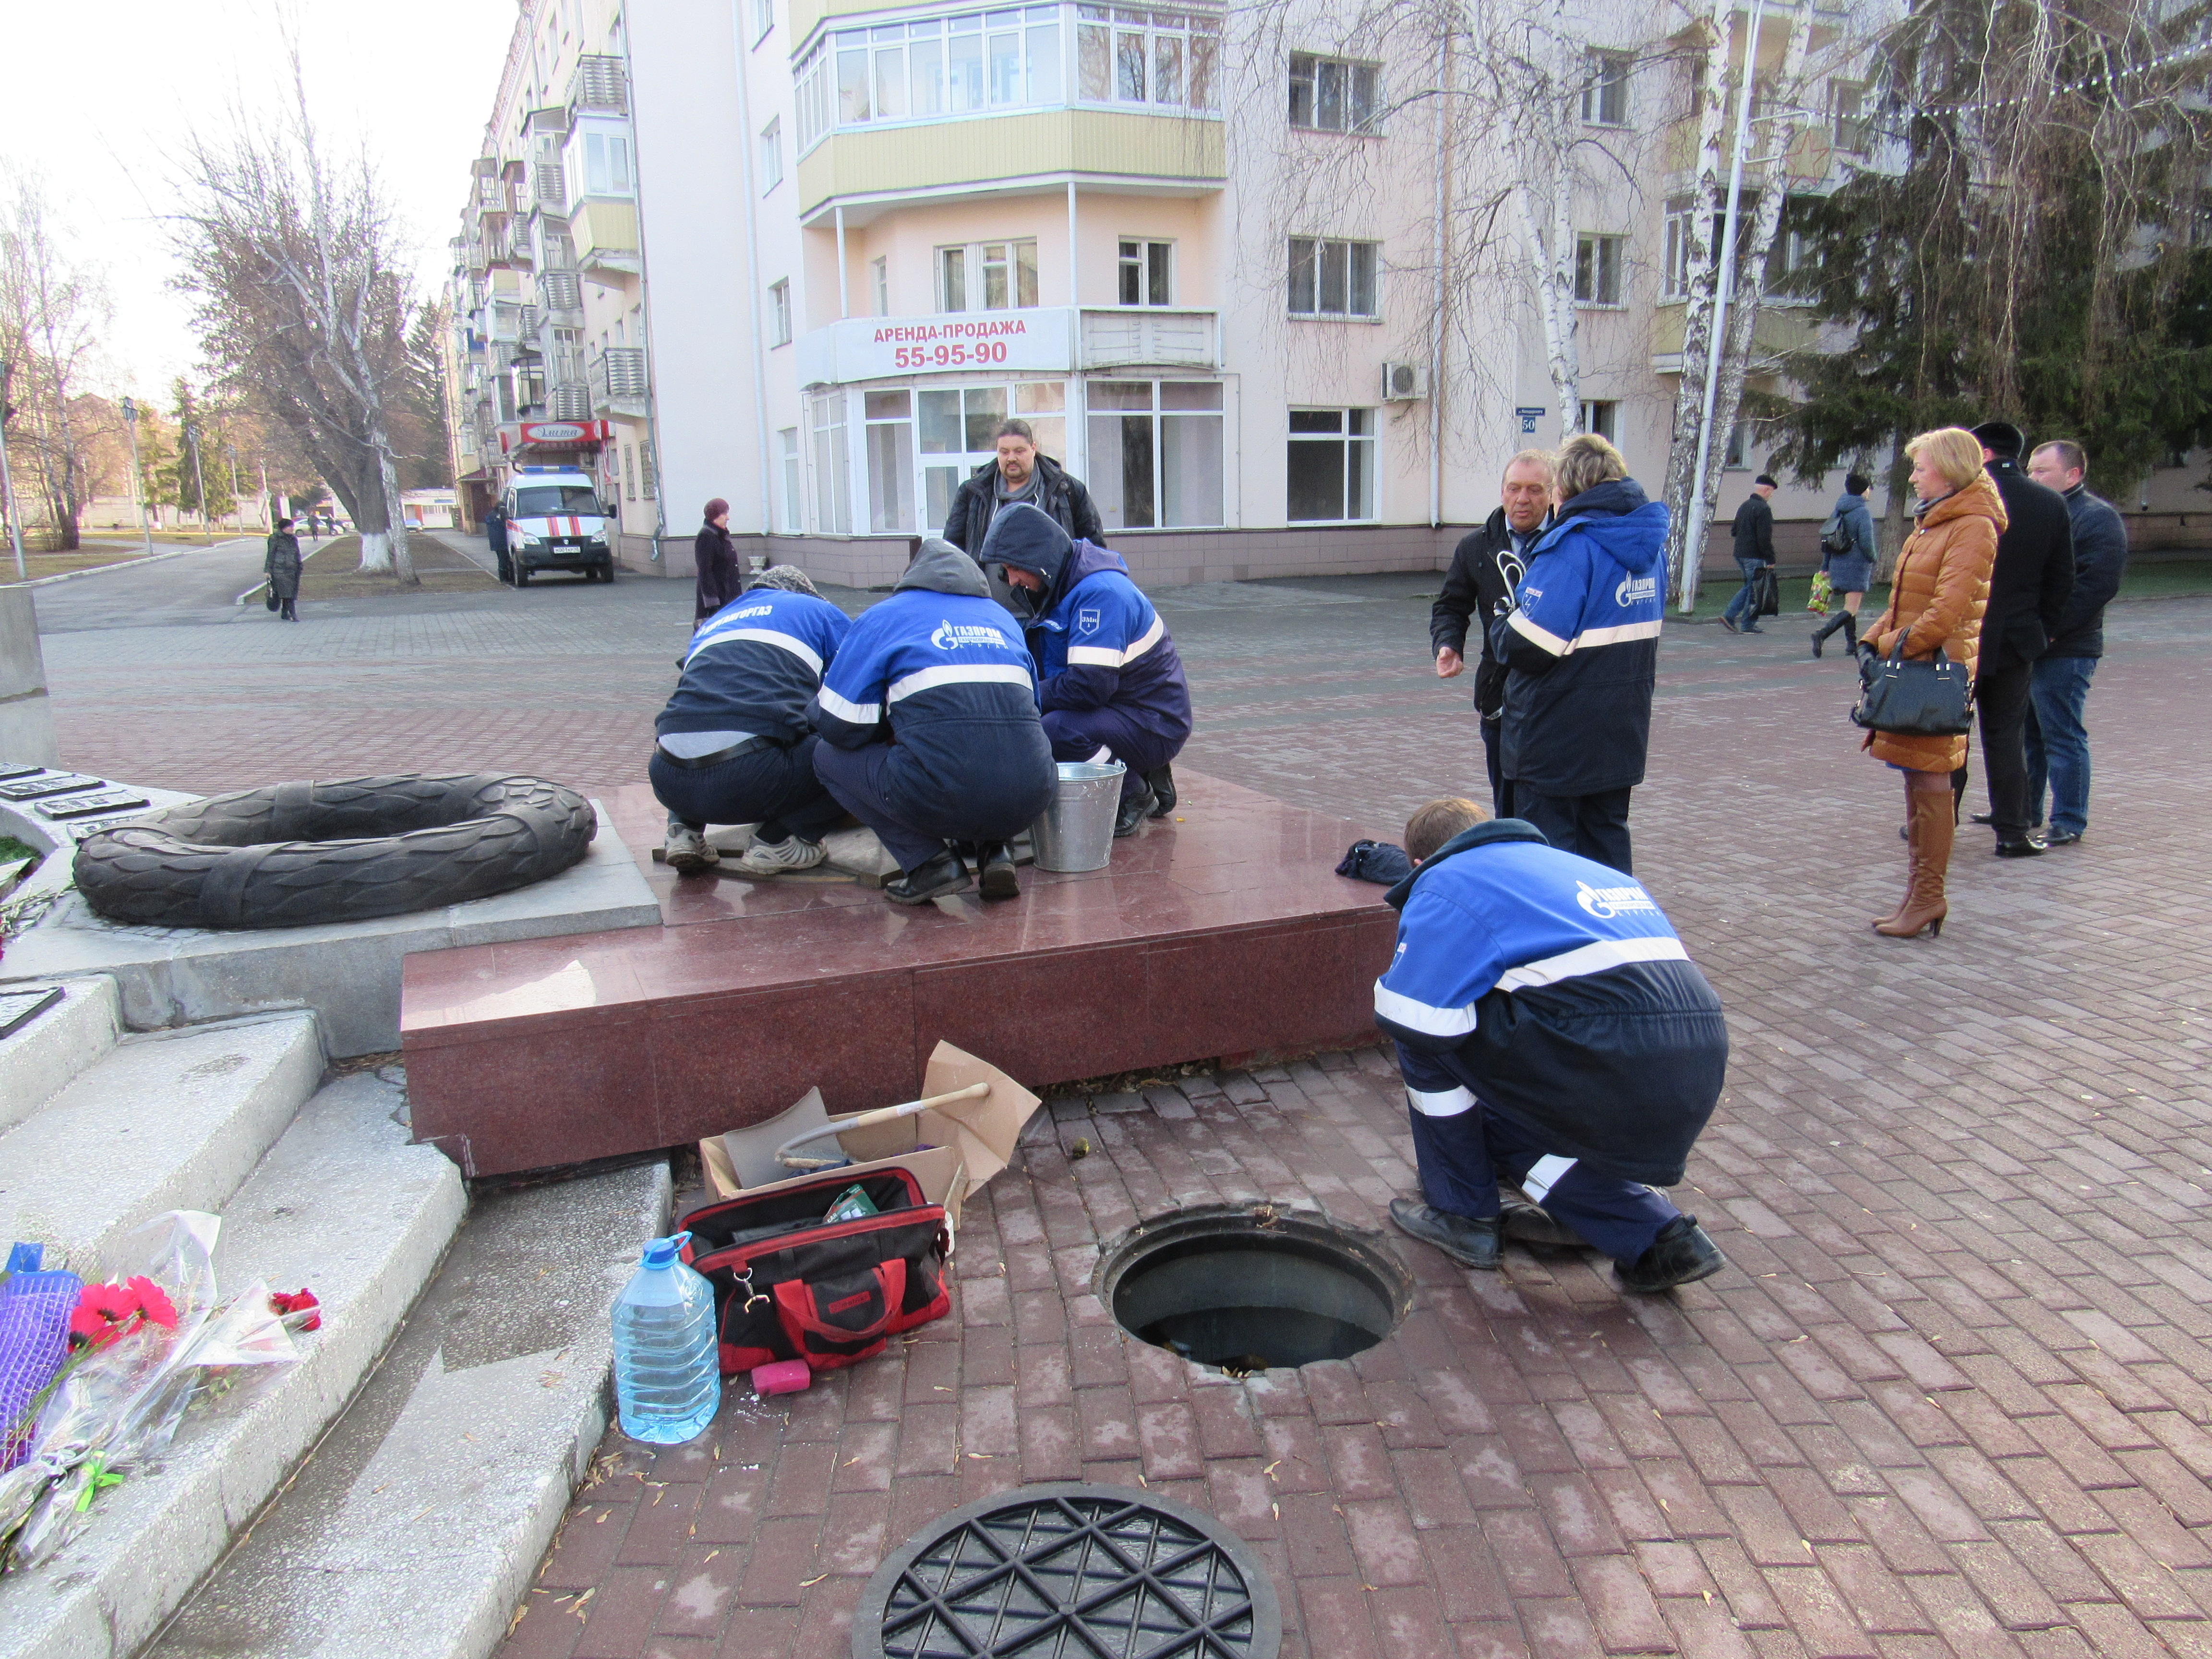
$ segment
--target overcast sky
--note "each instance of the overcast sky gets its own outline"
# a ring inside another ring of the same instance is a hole
[[[418,247],[424,283],[440,281],[514,21],[516,0],[376,0],[367,5],[278,0],[76,0],[76,3],[6,6],[9,71],[0,130],[0,179],[27,171],[43,179],[55,222],[75,255],[104,270],[115,313],[100,389],[161,397],[176,374],[201,378],[185,301],[166,289],[174,268],[163,222],[179,138],[191,129],[226,130],[234,103],[264,110],[287,94],[283,21],[296,22],[312,107],[333,150],[366,145]]]

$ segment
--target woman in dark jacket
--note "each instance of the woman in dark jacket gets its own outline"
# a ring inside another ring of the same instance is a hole
[[[280,603],[280,620],[297,622],[295,607],[303,562],[297,538],[292,532],[293,520],[281,518],[266,540],[264,566],[271,596]]]
[[[1820,659],[1824,640],[1839,628],[1844,631],[1847,647],[1856,653],[1857,612],[1875,574],[1875,550],[1874,526],[1866,498],[1872,480],[1854,471],[1847,475],[1844,495],[1836,501],[1831,519],[1846,545],[1844,552],[1827,551],[1828,537],[1824,536],[1821,569],[1829,575],[1832,592],[1841,606],[1812,636],[1813,656]]]
[[[704,510],[704,522],[695,540],[695,562],[696,576],[695,624],[702,622],[738,594],[742,584],[727,526],[728,503],[720,497],[708,501]]]

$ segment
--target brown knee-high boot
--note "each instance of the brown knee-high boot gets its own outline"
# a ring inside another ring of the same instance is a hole
[[[1875,931],[1889,938],[1911,938],[1924,931],[1939,937],[1948,912],[1945,883],[1955,829],[1953,799],[1948,790],[1915,789],[1910,796],[1910,841],[1912,850],[1911,876],[1905,902],[1895,916],[1874,925]]]
[[[1906,802],[1905,821],[1900,827],[1900,836],[1908,843],[1908,861],[1907,881],[1904,894],[1888,915],[1869,924],[1878,929],[1893,922],[1903,915],[1911,903],[1912,890],[1920,860],[1920,838],[1917,829],[1914,811],[1916,794],[1911,783],[1911,775],[1906,774],[1905,779]]]

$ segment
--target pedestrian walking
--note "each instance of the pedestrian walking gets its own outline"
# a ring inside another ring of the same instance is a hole
[[[2086,833],[2091,775],[2090,753],[2083,717],[2086,697],[2103,650],[2102,615],[2124,575],[2129,551],[2125,523],[2112,503],[2086,489],[2087,453],[2078,443],[2062,439],[2038,447],[2026,469],[2033,480],[2061,493],[2069,514],[2075,576],[2073,589],[2045,653],[2033,665],[2029,710],[2023,727],[2031,827],[2042,825],[2046,788],[2051,801],[2046,847],[2075,845]]]
[[[1500,726],[1507,668],[1490,641],[1491,627],[1515,605],[1514,595],[1550,512],[1556,468],[1548,453],[1531,449],[1516,453],[1507,465],[1501,483],[1501,503],[1482,526],[1461,539],[1429,622],[1437,676],[1453,678],[1465,671],[1464,655],[1471,619],[1480,624],[1480,655],[1474,678],[1474,697],[1494,811],[1500,818],[1513,816],[1510,788],[1500,765]]]
[[[1916,526],[1900,554],[1886,610],[1867,637],[1873,653],[1925,661],[1939,651],[1973,676],[1979,664],[1992,572],[2008,513],[1994,479],[1983,468],[1980,439],[1962,428],[1947,428],[1919,434],[1909,442]],[[1945,883],[1957,820],[1950,775],[1966,763],[1966,737],[1911,736],[1875,730],[1863,746],[1905,775],[1909,875],[1905,895],[1894,912],[1871,925],[1887,937],[1939,936],[1948,911]]]
[[[695,624],[704,621],[739,592],[742,583],[728,528],[728,502],[715,497],[705,505],[702,525],[695,539],[696,590]]]
[[[1073,539],[1104,545],[1106,532],[1102,519],[1085,485],[1056,461],[1036,450],[1033,429],[1024,420],[1009,419],[1000,423],[995,434],[996,459],[978,467],[955,493],[942,538],[979,559],[993,518],[1000,507],[1015,501],[1029,501],[1048,513]],[[994,595],[1005,603],[1008,598],[1002,578],[994,580]],[[1010,606],[1026,617],[1019,600]]]
[[[1508,666],[1500,730],[1502,772],[1510,781],[1516,816],[1537,826],[1551,845],[1627,872],[1632,869],[1628,819],[1632,788],[1644,779],[1663,599],[1668,510],[1631,478],[1618,451],[1601,436],[1583,433],[1568,440],[1556,462],[1554,524],[1538,538],[1513,608],[1493,625],[1491,641]]]
[[[1756,477],[1753,491],[1737,510],[1731,525],[1734,554],[1744,583],[1722,614],[1722,625],[1731,632],[1759,633],[1759,591],[1762,569],[1771,569],[1775,562],[1772,540],[1773,516],[1769,500],[1778,486],[1772,477],[1762,473]]]
[[[489,548],[495,558],[499,581],[512,586],[514,573],[509,549],[507,520],[501,505],[495,502],[484,516],[483,524]]]
[[[278,600],[280,621],[297,622],[296,604],[303,563],[298,539],[293,532],[294,520],[280,519],[266,539],[264,565],[271,597]]]
[[[1820,658],[1824,640],[1841,628],[1848,650],[1856,652],[1856,617],[1865,593],[1871,582],[1876,561],[1873,520],[1866,498],[1872,482],[1867,476],[1851,471],[1821,533],[1821,570],[1830,578],[1831,592],[1841,606],[1811,637],[1813,657]]]
[[[1996,420],[1972,429],[1984,451],[1986,468],[2003,502],[2009,520],[1999,539],[1983,632],[1986,642],[1974,688],[1990,810],[1974,819],[1995,829],[1999,857],[2040,856],[2046,845],[2031,827],[2025,731],[2035,661],[2044,654],[2067,605],[2075,577],[2070,520],[2066,502],[2058,494],[2028,477],[2018,464],[2025,442],[2018,427]],[[1954,776],[1954,803],[1964,796],[1969,775],[1962,757]]]

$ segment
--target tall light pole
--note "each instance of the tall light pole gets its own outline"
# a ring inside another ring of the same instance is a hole
[[[232,527],[235,534],[240,528],[240,494],[236,445],[227,443],[225,447],[229,466],[232,501]]]
[[[6,426],[14,411],[7,398],[11,366],[5,358],[0,358],[0,511],[4,511],[9,527],[18,581],[28,580],[20,523],[12,488],[12,477],[6,451]]]
[[[202,535],[204,544],[209,542],[209,514],[202,467],[199,423],[196,420],[185,422],[183,434],[191,448],[194,468],[198,512],[202,522]]]
[[[138,432],[139,410],[132,398],[127,395],[121,401],[121,412],[130,430],[133,456],[132,478],[134,500],[139,514],[145,554],[150,557],[153,551],[145,503]]]

